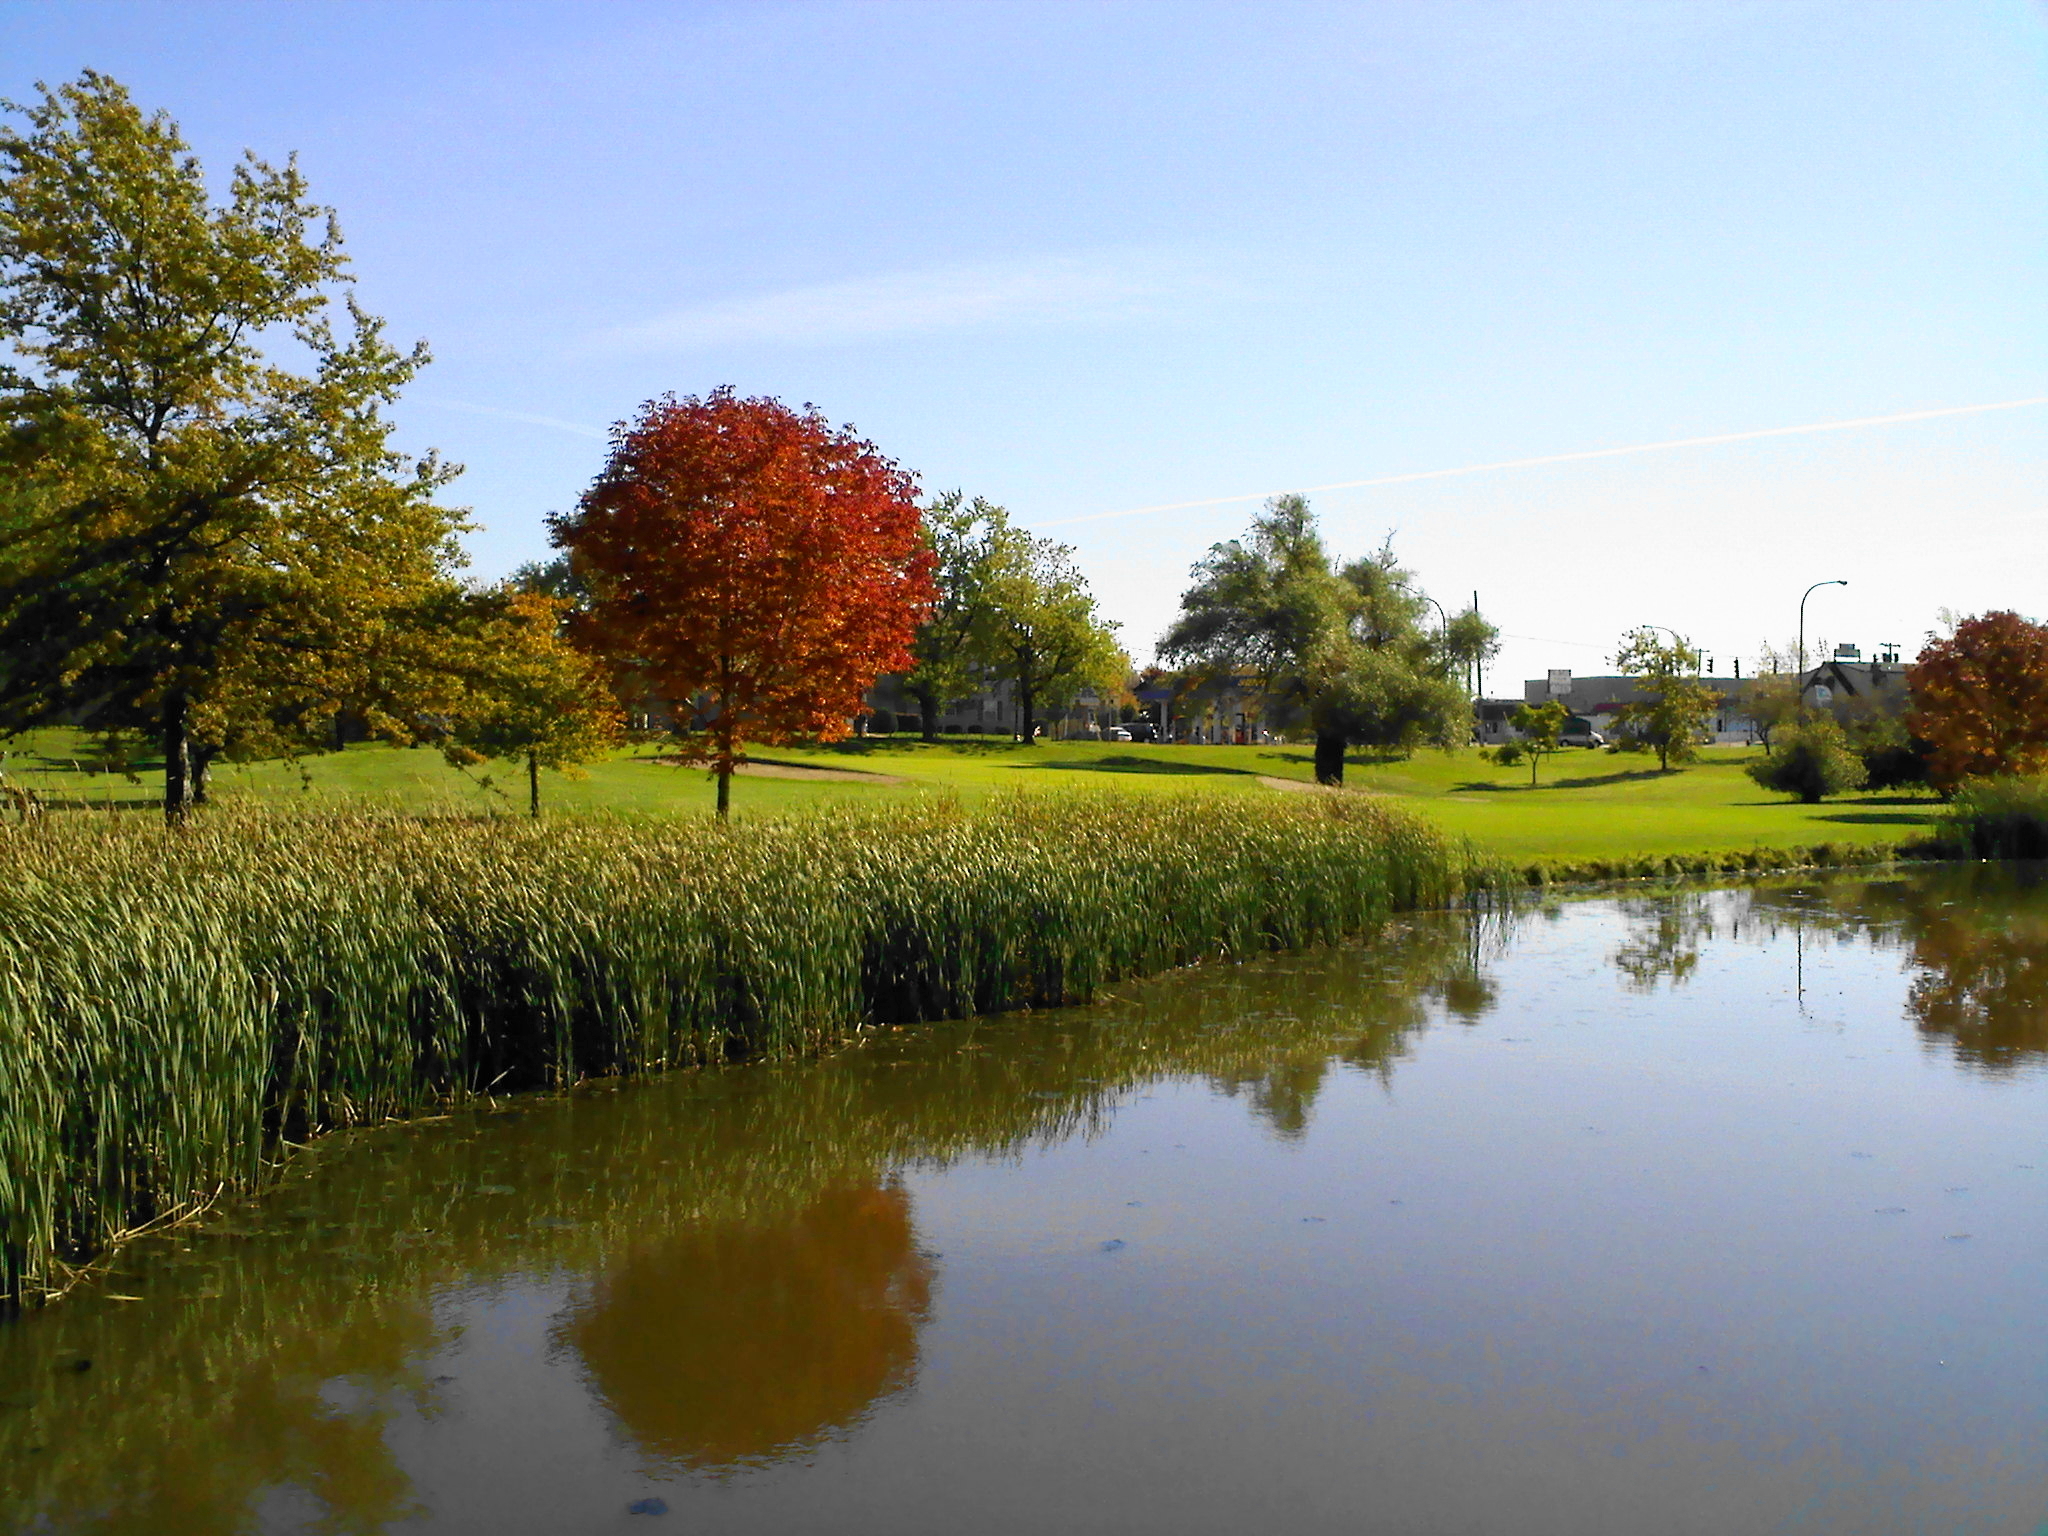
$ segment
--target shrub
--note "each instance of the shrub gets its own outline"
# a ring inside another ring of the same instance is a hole
[[[1503,766],[1514,766],[1523,760],[1523,748],[1518,741],[1510,740],[1504,742],[1492,751],[1492,761]]]
[[[1964,781],[1955,791],[1947,823],[1951,839],[1976,858],[2048,859],[2048,778],[1997,777]]]
[[[1908,742],[1865,746],[1859,753],[1865,769],[1865,787],[1872,790],[1886,790],[1925,787],[1930,784],[1924,743]]]
[[[1749,776],[1765,790],[1794,795],[1807,804],[1815,802],[1860,786],[1866,781],[1863,761],[1851,747],[1839,724],[1828,714],[1818,714],[1781,733],[1772,755],[1748,766]]]

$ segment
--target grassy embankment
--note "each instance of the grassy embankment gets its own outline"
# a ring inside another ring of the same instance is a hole
[[[35,1297],[61,1286],[70,1265],[219,1188],[259,1183],[278,1144],[332,1126],[373,1122],[467,1093],[827,1045],[864,1026],[1086,1000],[1104,983],[1208,958],[1325,942],[1368,930],[1391,912],[1445,903],[1467,882],[1496,878],[1426,822],[1370,796],[1140,797],[1100,794],[1012,795],[967,808],[937,796],[717,827],[697,818],[639,821],[256,815],[224,807],[173,837],[152,816],[55,816],[0,836],[0,1243],[6,1291]]]
[[[1499,767],[1469,750],[1392,760],[1355,756],[1346,776],[1349,786],[1404,799],[1447,831],[1517,864],[1591,871],[1677,856],[1830,845],[1843,853],[1924,838],[1937,822],[1936,802],[1896,795],[1856,796],[1808,807],[1760,791],[1742,771],[1757,749],[1712,748],[1694,765],[1665,775],[1647,757],[1571,750],[1543,763],[1539,787],[1529,789],[1527,767]],[[735,806],[744,815],[900,800],[939,790],[972,801],[999,790],[1087,784],[1154,794],[1192,791],[1271,796],[1271,780],[1307,785],[1313,778],[1307,746],[1201,747],[951,739],[934,746],[899,736],[811,749],[766,749],[766,767],[801,777],[747,777],[735,786]],[[524,810],[523,777],[512,764],[459,774],[432,752],[370,745],[294,764],[272,763],[218,770],[220,798],[314,803],[344,800],[410,807]],[[593,766],[586,780],[543,774],[544,803],[561,812],[601,810],[637,819],[707,812],[713,793],[704,773],[659,762],[659,748],[645,746]],[[18,743],[9,764],[15,778],[57,801],[146,807],[161,777],[144,772],[141,784],[68,767],[87,760],[83,741],[70,733],[46,732]],[[849,776],[822,780],[804,772],[821,769]]]

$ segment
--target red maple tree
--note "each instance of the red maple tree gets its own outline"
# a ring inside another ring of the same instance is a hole
[[[728,813],[731,774],[745,759],[745,745],[843,737],[878,674],[910,668],[909,641],[932,602],[931,557],[923,540],[915,479],[849,431],[835,430],[813,406],[796,411],[771,398],[742,398],[723,387],[702,398],[664,396],[615,431],[609,462],[574,514],[554,520],[554,535],[592,591],[586,631],[595,644],[672,705],[686,760],[705,762],[718,777],[718,814]]]
[[[1928,777],[1938,787],[1948,790],[1967,777],[2040,772],[2048,768],[2048,628],[2006,610],[1962,620],[1948,639],[1931,640],[1907,672],[1914,705],[1905,722],[1912,734],[1929,744]]]

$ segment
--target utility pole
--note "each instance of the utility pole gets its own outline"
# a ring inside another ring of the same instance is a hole
[[[1484,657],[1475,655],[1473,665],[1473,691],[1475,699],[1483,696],[1483,673]],[[1479,595],[1475,588],[1472,597],[1472,611],[1476,618],[1480,614]]]

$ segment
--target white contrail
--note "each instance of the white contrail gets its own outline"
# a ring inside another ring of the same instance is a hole
[[[1755,430],[1486,463],[1294,488],[1294,493],[1305,494],[1400,484],[1501,470],[1526,468],[1692,447],[1721,444],[2007,410],[2048,404],[2048,395],[2002,402],[1940,408],[1846,420]],[[1034,526],[1053,527],[1163,512],[1196,509],[1264,499],[1284,492],[1258,492],[1105,512],[1049,521]]]
[[[610,436],[606,429],[561,419],[441,398],[421,399],[415,403],[548,428],[594,439],[604,439]]]

